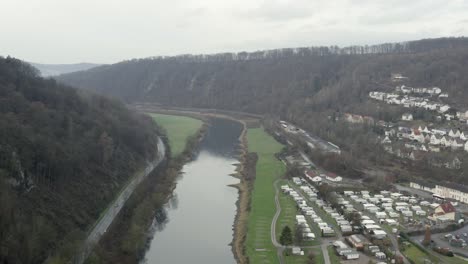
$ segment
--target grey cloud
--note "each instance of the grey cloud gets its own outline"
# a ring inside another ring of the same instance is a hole
[[[274,0],[270,1],[266,0],[256,7],[244,12],[241,14],[243,17],[255,19],[260,19],[268,21],[285,21],[298,19],[305,18],[309,18],[315,13],[309,2],[297,0],[298,1],[282,1]]]
[[[125,59],[161,55],[171,55],[191,53],[210,53],[320,45],[332,45],[375,44],[381,42],[392,42],[434,37],[468,35],[468,0],[462,0],[318,0],[159,0],[87,0],[73,1],[51,0],[33,0],[29,1],[4,1],[3,8],[12,12],[4,12],[0,17],[0,33],[2,40],[0,55],[10,55],[33,61],[48,63],[71,63],[79,61],[110,63]]]

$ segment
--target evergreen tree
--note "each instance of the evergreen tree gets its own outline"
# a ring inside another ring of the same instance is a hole
[[[292,232],[289,226],[285,226],[282,231],[280,238],[280,243],[283,245],[291,245],[293,241],[292,236]]]

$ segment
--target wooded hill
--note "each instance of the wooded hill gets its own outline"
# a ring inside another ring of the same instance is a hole
[[[345,154],[339,160],[348,163],[343,165],[358,164],[356,160],[361,158],[376,164],[385,163],[389,159],[376,139],[376,131],[366,127],[357,128],[334,120],[342,114],[348,112],[370,116],[383,121],[397,121],[406,109],[376,103],[369,98],[369,91],[393,91],[397,84],[390,81],[392,73],[400,73],[409,78],[404,84],[416,87],[439,87],[450,96],[443,101],[455,107],[466,109],[468,100],[468,38],[440,38],[372,46],[334,47],[316,47],[262,51],[251,53],[229,53],[209,55],[185,55],[173,57],[158,57],[125,61],[120,63],[99,67],[86,71],[59,76],[58,80],[75,86],[120,98],[128,102],[151,102],[172,106],[227,109],[268,115],[287,120],[313,133],[337,144],[349,155],[349,163]],[[466,176],[457,172],[450,175],[432,169],[430,174],[455,180]]]
[[[79,241],[85,237],[85,233],[97,219],[129,177],[157,156],[157,136],[161,131],[150,118],[130,111],[122,103],[58,84],[55,80],[40,78],[36,69],[16,59],[0,57],[0,263],[41,263],[46,259],[68,259],[77,248]]]
[[[168,105],[217,108],[244,111],[256,113],[272,113],[285,115],[296,107],[318,111],[332,109],[345,109],[355,104],[360,104],[367,99],[368,91],[378,89],[376,82],[389,79],[391,73],[399,72],[410,78],[412,84],[438,86],[449,92],[451,98],[466,99],[466,94],[463,89],[468,83],[468,77],[464,74],[468,61],[468,38],[443,38],[382,45],[340,48],[336,47],[318,47],[274,50],[251,53],[230,53],[210,55],[186,55],[171,57],[158,57],[125,61],[120,63],[98,67],[87,71],[68,74],[57,77],[61,81],[76,86],[121,98],[129,102],[142,101],[155,102]]]

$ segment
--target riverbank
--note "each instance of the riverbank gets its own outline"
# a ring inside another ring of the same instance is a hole
[[[236,172],[233,176],[240,180],[239,184],[230,185],[238,190],[238,199],[236,203],[236,213],[233,225],[233,238],[231,244],[232,251],[237,263],[244,264],[249,263],[246,247],[246,241],[248,229],[249,215],[251,204],[251,195],[253,190],[256,171],[256,166],[258,158],[257,154],[248,152],[248,142],[247,135],[249,129],[260,127],[260,116],[244,115],[238,112],[230,113],[211,111],[197,111],[197,109],[164,109],[157,107],[145,106],[147,107],[140,107],[139,110],[149,112],[167,115],[187,116],[205,120],[208,118],[219,118],[226,119],[240,123],[243,127],[241,134],[239,136],[239,149],[238,162]]]
[[[238,157],[239,163],[236,169],[237,172],[235,176],[241,181],[237,184],[232,186],[238,189],[238,199],[236,203],[237,208],[233,226],[233,239],[231,244],[234,257],[239,264],[246,264],[248,261],[245,251],[244,243],[246,238],[248,213],[249,208],[251,179],[253,179],[254,175],[252,175],[252,167],[255,166],[256,160],[254,161],[252,166],[252,158],[248,155],[247,138],[247,126],[244,122],[240,121],[243,125],[243,129],[239,137],[240,147],[240,152]]]
[[[186,137],[184,133],[170,133],[173,131],[168,131],[168,136],[163,139],[168,147],[166,150],[166,157],[171,157],[170,137],[178,137],[171,140],[185,142],[185,148],[177,157],[168,158],[141,183],[130,197],[115,220],[104,235],[90,257],[87,259],[86,263],[138,263],[144,256],[150,238],[148,232],[152,224],[155,214],[159,208],[166,204],[176,186],[176,182],[180,170],[185,163],[192,158],[199,143],[202,139],[206,131],[206,123],[200,122],[200,127],[196,130],[192,130],[192,135]]]

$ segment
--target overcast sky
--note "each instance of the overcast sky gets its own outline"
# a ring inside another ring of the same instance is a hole
[[[126,59],[162,55],[213,53],[229,51],[250,51],[275,48],[328,45],[372,44],[448,36],[468,36],[468,0],[258,0],[0,0],[0,56],[9,55],[32,62],[49,63],[69,63],[84,62],[111,63]]]

